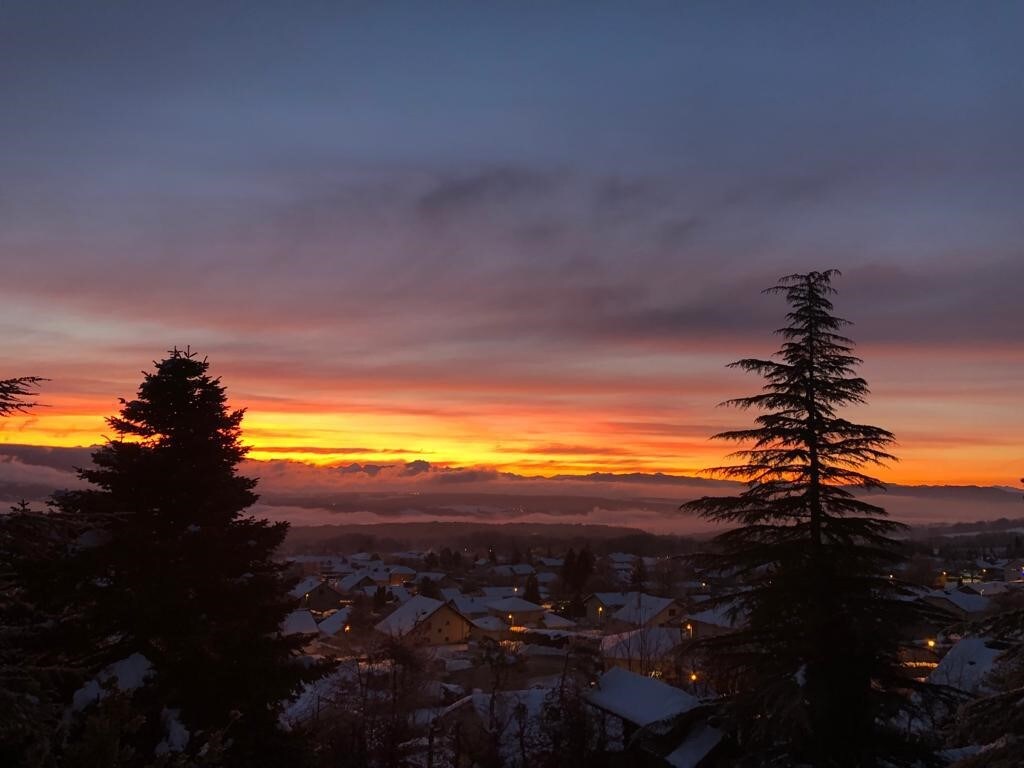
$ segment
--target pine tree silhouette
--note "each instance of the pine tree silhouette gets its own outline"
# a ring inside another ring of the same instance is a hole
[[[88,606],[89,625],[95,629],[96,665],[139,652],[153,663],[148,729],[141,729],[138,739],[158,740],[163,734],[151,725],[163,709],[179,710],[182,723],[193,733],[223,733],[227,765],[277,765],[289,754],[288,739],[276,722],[282,701],[325,670],[297,659],[304,638],[280,635],[279,626],[292,607],[282,565],[272,557],[286,535],[287,523],[270,523],[245,513],[256,500],[255,481],[236,472],[247,450],[241,443],[242,410],[229,410],[221,381],[208,375],[208,362],[189,351],[174,349],[145,376],[135,400],[122,401],[120,414],[107,420],[119,437],[93,453],[94,466],[78,472],[92,486],[54,499],[62,516],[85,521],[97,532],[93,546],[77,549],[67,571],[75,580],[73,598]],[[153,745],[141,743],[138,752],[145,756]]]
[[[852,354],[853,342],[838,332],[849,323],[833,315],[831,280],[839,273],[832,270],[787,276],[766,293],[783,293],[790,307],[786,326],[776,331],[784,340],[774,359],[744,359],[730,365],[762,376],[765,383],[760,394],[728,401],[724,405],[760,411],[752,428],[723,432],[713,437],[745,446],[731,455],[740,463],[708,470],[715,476],[746,482],[746,490],[736,496],[702,497],[681,507],[708,520],[736,526],[714,538],[714,550],[695,559],[700,567],[730,575],[740,586],[719,601],[746,620],[745,628],[702,644],[724,670],[729,687],[725,717],[750,765],[801,764],[820,766],[872,766],[884,755],[889,765],[910,764],[921,755],[917,747],[888,725],[912,704],[905,692],[915,685],[900,668],[901,631],[919,617],[906,589],[892,577],[903,556],[893,536],[905,527],[886,518],[884,510],[855,496],[856,489],[882,489],[880,481],[860,470],[895,459],[888,451],[895,437],[885,429],[847,421],[839,409],[864,403],[869,387],[854,371],[860,360]]]

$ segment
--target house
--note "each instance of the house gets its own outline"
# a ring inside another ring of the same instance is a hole
[[[345,634],[348,630],[348,621],[350,613],[350,609],[346,607],[336,611],[326,618],[320,621],[317,626],[320,633],[329,637],[336,637]]]
[[[417,595],[400,606],[376,625],[375,630],[379,633],[390,637],[405,638],[418,645],[438,645],[463,643],[468,640],[470,631],[470,621],[449,604],[423,596]]]
[[[689,639],[716,637],[728,633],[745,625],[745,617],[731,608],[728,604],[719,604],[710,608],[689,614],[684,617],[682,628],[684,636]]]
[[[523,580],[534,572],[533,566],[523,563],[517,564],[497,565],[492,568],[492,573],[496,579],[505,580],[512,582]]]
[[[722,732],[708,725],[699,700],[691,694],[647,676],[632,673],[620,668],[613,668],[603,674],[595,687],[586,696],[589,705],[617,719],[621,725],[622,744],[627,750],[641,753],[631,764],[668,765],[674,768],[700,768],[709,764],[723,737]]]
[[[947,588],[943,590],[934,590],[920,598],[922,602],[947,614],[951,621],[961,621],[979,616],[989,608],[990,598],[980,594],[972,594],[951,588]]]
[[[498,641],[510,638],[510,631],[509,624],[496,616],[486,615],[472,619],[470,630],[470,639],[478,641],[484,638]]]
[[[400,586],[406,583],[414,580],[417,574],[416,570],[406,565],[393,565],[389,567],[388,581],[391,586]]]
[[[1024,579],[1024,558],[1017,558],[1006,561],[1003,571],[1003,580],[1007,582],[1019,581]]]
[[[982,637],[967,636],[961,639],[949,650],[929,676],[928,681],[934,684],[951,686],[967,693],[974,694],[987,691],[986,678],[1007,646]]]
[[[643,627],[629,631],[605,636],[601,639],[600,650],[606,669],[619,668],[645,675],[652,675],[672,679],[681,678],[681,670],[677,669],[677,651],[684,641],[683,633],[677,628],[653,627]]]
[[[638,627],[661,626],[679,626],[682,611],[674,599],[653,596],[641,593],[629,593],[628,597],[624,604],[612,614],[610,623],[614,625]]]
[[[589,595],[584,602],[588,621],[595,625],[603,625],[611,622],[617,623],[621,629],[633,626],[661,626],[679,623],[683,611],[673,599],[657,597],[639,592],[603,592]]]
[[[290,594],[294,595],[300,588],[304,588],[298,596],[298,602],[300,607],[310,610],[320,612],[336,609],[340,606],[343,598],[341,591],[328,581],[319,581],[311,587],[306,579],[298,585]]]
[[[567,630],[575,628],[576,624],[574,621],[553,613],[545,612],[541,619],[540,624],[544,629]]]
[[[511,626],[536,626],[541,620],[545,612],[541,606],[518,597],[507,597],[487,602],[488,610],[491,615],[507,621]]]
[[[367,586],[376,587],[377,583],[369,572],[364,570],[359,570],[340,579],[336,584],[337,589],[343,594],[349,595],[360,592]]]
[[[625,605],[627,598],[627,593],[621,592],[604,592],[600,593],[594,593],[587,597],[584,602],[588,622],[595,625],[604,624],[614,612]]]
[[[472,597],[461,595],[446,600],[460,613],[471,619],[476,617],[485,616],[490,614],[489,605],[490,600],[485,597]]]

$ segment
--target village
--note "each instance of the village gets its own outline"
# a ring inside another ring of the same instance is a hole
[[[299,581],[291,593],[295,606],[281,630],[302,636],[309,655],[338,660],[335,673],[306,688],[283,714],[290,727],[319,727],[352,739],[351,729],[382,729],[368,738],[387,745],[390,761],[410,766],[527,764],[538,742],[577,739],[576,750],[620,754],[625,762],[691,768],[714,765],[723,734],[716,726],[711,704],[728,682],[701,649],[700,640],[742,630],[746,619],[721,599],[743,585],[692,569],[683,558],[642,556],[620,551],[593,556],[589,551],[504,556],[444,550],[290,556],[287,566]],[[941,684],[966,696],[980,695],[1004,647],[997,640],[971,635],[968,624],[1024,597],[1024,558],[995,557],[971,559],[913,558],[903,571],[888,576],[904,585],[905,598],[926,605],[930,622],[905,629],[902,663],[908,678]],[[917,730],[937,726],[950,712],[934,712],[935,722],[909,725]]]

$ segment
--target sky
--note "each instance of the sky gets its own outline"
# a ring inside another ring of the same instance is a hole
[[[717,403],[757,391],[761,382],[725,364],[774,351],[786,307],[760,291],[791,272],[838,267],[836,312],[850,320],[872,396],[849,417],[893,430],[900,462],[878,472],[891,483],[1011,485],[1024,473],[1024,194],[1024,49],[1018,44],[1024,9],[1017,3],[459,2],[101,3],[6,0],[0,7],[0,376],[44,375],[41,410],[0,423],[0,444],[92,446],[111,433],[104,422],[168,348],[190,346],[209,359],[235,406],[248,408],[244,432],[255,460],[289,459],[331,466],[421,465],[537,475],[636,472],[688,475],[723,462],[727,448],[709,436],[750,422]]]

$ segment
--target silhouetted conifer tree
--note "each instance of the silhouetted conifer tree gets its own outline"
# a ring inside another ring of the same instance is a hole
[[[247,449],[240,442],[243,410],[229,410],[221,381],[208,375],[208,363],[187,351],[173,350],[143,380],[136,399],[122,402],[121,414],[107,420],[119,437],[93,453],[94,466],[78,471],[91,487],[61,495],[54,500],[61,516],[86,523],[94,530],[87,544],[74,550],[66,571],[75,579],[72,592],[61,597],[87,606],[95,668],[139,652],[152,663],[154,674],[139,705],[148,721],[136,731],[136,753],[142,761],[166,735],[160,719],[173,710],[193,736],[191,748],[200,748],[204,735],[223,734],[227,765],[280,765],[295,750],[277,722],[281,703],[324,670],[298,659],[302,637],[280,635],[281,620],[294,608],[281,564],[272,558],[286,535],[287,523],[270,523],[245,513],[257,498],[253,491],[256,481],[236,473]]]
[[[74,673],[60,649],[51,645],[49,628],[63,619],[65,614],[40,603],[26,587],[26,577],[41,564],[49,563],[76,535],[73,529],[49,525],[48,518],[23,500],[6,513],[0,513],[0,765],[42,766],[51,764],[54,758],[54,740],[61,729],[61,716],[63,712],[62,688],[74,684]],[[37,376],[0,380],[0,418],[26,412],[37,404],[33,398],[42,379]]]
[[[882,489],[881,483],[860,469],[892,460],[893,434],[881,428],[848,422],[839,409],[864,402],[869,387],[854,371],[860,360],[852,354],[853,342],[838,332],[848,323],[833,315],[831,279],[838,273],[829,271],[787,276],[766,293],[783,293],[790,307],[786,326],[777,331],[784,341],[773,359],[742,359],[731,366],[763,376],[765,383],[760,394],[728,401],[726,405],[761,411],[753,428],[728,431],[714,437],[746,446],[732,455],[741,463],[709,471],[717,476],[746,482],[748,488],[737,496],[703,497],[682,506],[713,522],[736,526],[714,538],[715,550],[698,558],[699,565],[731,575],[741,585],[723,600],[747,621],[744,629],[707,642],[705,647],[729,670],[732,683],[725,714],[749,765],[869,766],[911,764],[921,752],[894,724],[906,717],[910,699],[905,692],[914,686],[900,667],[901,629],[914,623],[915,609],[891,574],[902,558],[893,536],[905,527],[886,518],[884,510],[855,496],[857,489]]]

